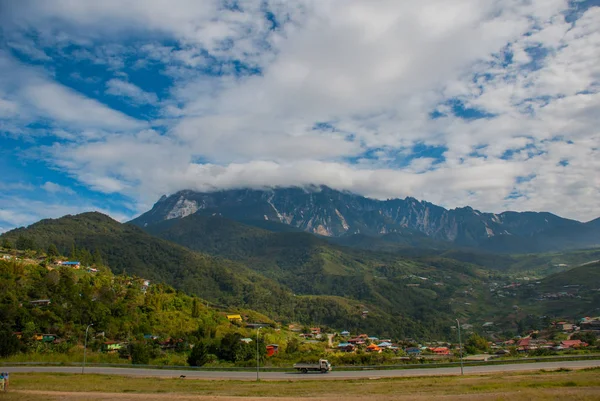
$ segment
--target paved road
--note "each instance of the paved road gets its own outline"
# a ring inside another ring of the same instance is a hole
[[[312,373],[305,374],[286,372],[260,372],[260,380],[300,380],[380,378],[415,376],[460,375],[460,367],[452,367],[450,368],[432,368],[385,370],[335,371],[328,374]],[[90,373],[128,376],[161,377],[179,377],[183,374],[186,378],[220,380],[256,380],[256,372],[232,372],[210,371],[150,369],[96,367],[86,367],[85,372]],[[583,360],[579,361],[544,362],[498,365],[476,366],[465,366],[464,370],[465,374],[526,371],[545,369],[549,370],[562,368],[577,369],[600,367],[600,360]],[[81,373],[81,367],[51,367],[33,366],[21,367],[2,367],[3,370],[13,373],[26,372],[44,372]]]

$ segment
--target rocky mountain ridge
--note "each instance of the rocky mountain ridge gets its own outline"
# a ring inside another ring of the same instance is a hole
[[[180,218],[196,213],[204,215],[218,215],[239,221],[268,221],[287,225],[311,233],[328,237],[343,237],[357,234],[373,236],[381,236],[393,233],[404,235],[425,235],[433,240],[449,242],[458,246],[477,247],[497,251],[517,247],[519,252],[542,251],[549,247],[560,249],[563,235],[567,243],[566,248],[575,248],[600,244],[600,226],[596,220],[586,223],[563,218],[547,212],[521,212],[485,213],[466,207],[449,210],[425,201],[420,201],[413,198],[377,200],[346,192],[338,191],[325,186],[305,188],[276,188],[260,190],[242,189],[204,193],[186,190],[161,198],[150,211],[134,219],[132,223],[142,227],[166,220]],[[578,233],[584,233],[583,238],[577,237]]]

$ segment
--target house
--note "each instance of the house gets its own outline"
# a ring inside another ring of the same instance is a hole
[[[240,339],[240,341],[245,343],[248,344],[252,342],[254,340],[251,338],[244,338]]]
[[[431,351],[436,355],[450,355],[450,351],[448,347],[436,347],[431,349]]]
[[[279,345],[277,344],[270,344],[266,346],[266,350],[267,352],[266,356],[269,357],[273,356],[277,354],[279,350]]]
[[[51,303],[50,299],[40,299],[38,300],[30,301],[30,304],[34,306],[47,306]]]
[[[580,340],[563,340],[565,341],[561,341],[560,345],[563,349],[574,348],[587,347],[588,345],[587,343],[583,342]]]
[[[363,339],[359,337],[355,337],[357,338],[352,338],[348,340],[348,343],[356,345],[360,344],[364,344],[365,343],[364,339]]]
[[[339,334],[342,336],[346,337],[350,335],[350,332],[348,331],[343,331]]]
[[[343,342],[343,343],[338,344],[337,349],[344,352],[350,352],[354,351],[355,347],[356,346],[352,344],[347,342]]]
[[[43,334],[42,337],[42,342],[52,342],[56,340],[57,336],[54,334]]]
[[[270,324],[266,323],[247,323],[246,326],[247,328],[254,329],[269,327],[271,326]]]
[[[585,317],[580,320],[580,326],[582,330],[600,330],[600,317]]]
[[[555,323],[555,327],[559,330],[564,331],[573,331],[573,324],[566,322],[563,321]]]
[[[113,341],[107,341],[102,344],[102,351],[104,352],[111,353],[115,353],[121,349],[123,348],[123,344]]]
[[[310,328],[311,333],[314,335],[322,334],[321,333],[321,328],[319,327],[312,327],[314,328]]]
[[[160,336],[149,334],[144,334],[144,339],[149,340],[157,340],[159,337]]]
[[[368,337],[369,340],[373,341],[377,341],[379,340],[378,337]]]
[[[518,340],[516,344],[517,347],[528,347],[530,346],[531,338],[527,337],[528,338],[523,338]]]
[[[290,324],[288,327],[289,330],[293,332],[301,332],[302,330],[301,326],[294,324]]]
[[[242,318],[240,314],[229,314],[227,315],[226,315],[228,320],[231,322],[242,322]]]
[[[370,344],[370,345],[366,347],[366,351],[369,352],[374,352],[381,353],[381,348],[375,344]]]
[[[419,348],[415,347],[410,347],[405,349],[406,354],[410,356],[419,356],[421,355],[421,351]]]
[[[81,267],[81,263],[78,261],[58,261],[56,265],[65,266],[71,267],[75,269],[79,269]]]
[[[393,344],[390,342],[385,341],[383,342],[382,342],[378,344],[377,344],[380,348],[384,349],[382,348],[388,348],[392,347]]]

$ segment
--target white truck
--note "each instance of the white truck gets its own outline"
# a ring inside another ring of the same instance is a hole
[[[309,371],[318,371],[322,373],[326,373],[332,370],[331,365],[328,360],[321,359],[316,363],[297,363],[293,365],[294,368],[303,373],[307,373]]]

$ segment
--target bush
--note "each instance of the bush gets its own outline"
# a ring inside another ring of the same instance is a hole
[[[20,351],[20,343],[18,339],[8,328],[3,328],[5,329],[0,330],[0,357],[7,357],[15,354]]]
[[[209,345],[203,341],[199,341],[193,348],[187,360],[188,364],[191,366],[202,366],[209,362]]]
[[[529,355],[533,357],[548,356],[552,356],[557,355],[557,353],[549,349],[544,348],[540,348],[529,352]]]
[[[134,343],[129,345],[129,351],[131,358],[132,364],[149,364],[150,360],[152,356],[152,349],[149,345],[142,343]]]

